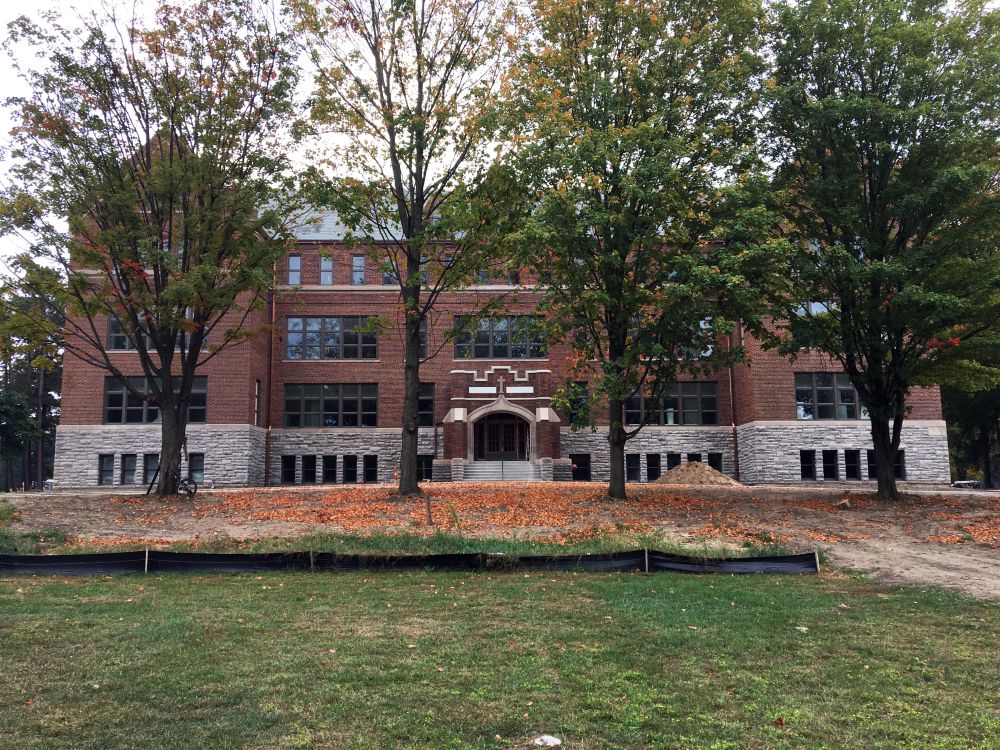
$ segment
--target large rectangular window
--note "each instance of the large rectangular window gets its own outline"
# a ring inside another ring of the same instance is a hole
[[[329,286],[334,284],[334,276],[333,257],[321,257],[319,262],[320,264],[320,284]]]
[[[651,397],[633,396],[625,402],[625,424],[641,424],[645,418],[648,424],[657,425],[718,425],[718,415],[717,382],[685,382],[672,384],[666,387],[659,401]]]
[[[377,384],[285,384],[285,427],[377,427]]]
[[[468,328],[466,318],[455,317],[455,329],[463,329],[455,338],[455,359],[519,359],[544,358],[548,355],[538,325],[537,317],[532,316],[508,316],[497,318],[481,318]]]
[[[418,425],[422,427],[431,427],[435,425],[434,416],[434,407],[435,387],[433,383],[422,383],[419,385],[418,406]]]
[[[824,373],[795,373],[796,410],[798,420],[823,420],[868,418],[864,409],[860,407],[857,394],[846,373]]]
[[[350,282],[353,285],[365,285],[366,261],[366,257],[363,255],[352,255],[351,275]]]
[[[109,316],[108,321],[107,350],[135,350],[135,344],[126,333],[119,320]],[[147,350],[152,349],[152,343],[147,334],[143,334],[145,345]]]
[[[124,382],[112,377],[105,377],[105,399],[104,420],[106,424],[139,424],[158,423],[160,419],[159,406],[127,390]],[[188,423],[205,423],[207,415],[207,376],[196,376],[193,380],[188,412]],[[131,377],[127,379],[129,385],[138,392],[146,394],[153,392],[145,377]],[[176,376],[173,380],[174,392],[180,389],[180,378]]]
[[[287,274],[287,283],[290,285],[297,285],[301,284],[301,271],[302,267],[301,262],[301,255],[296,254],[288,255]]]
[[[368,317],[354,316],[352,317],[288,317],[287,322],[286,355],[288,360],[353,359],[378,359],[377,335],[368,329],[369,321]]]

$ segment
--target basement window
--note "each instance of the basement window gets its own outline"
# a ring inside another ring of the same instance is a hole
[[[330,484],[336,483],[337,479],[337,460],[335,455],[324,455],[322,463],[322,479],[323,483]]]
[[[434,456],[430,454],[419,454],[417,458],[417,474],[418,482],[426,482],[433,481],[433,462]]]
[[[365,455],[363,458],[363,481],[366,483],[377,483],[378,481],[377,455]]]
[[[570,454],[569,456],[572,466],[572,477],[573,481],[578,481],[587,482],[591,481],[591,455],[589,454]]]
[[[800,475],[802,480],[816,480],[816,450],[800,450]]]
[[[681,454],[677,453],[667,453],[667,469],[668,471],[675,468],[681,464]]]
[[[647,455],[647,481],[651,482],[657,480],[661,475],[661,458],[660,454],[651,453]]]
[[[641,482],[640,454],[628,454],[625,456],[626,472],[626,482]]]
[[[708,454],[708,463],[711,468],[717,471],[722,472],[722,453],[717,452],[713,452]]]
[[[188,456],[188,478],[198,484],[204,484],[204,453],[190,453]]]
[[[159,467],[160,455],[157,453],[144,454],[143,476],[145,485],[150,485],[157,476]]]
[[[315,484],[317,480],[317,460],[315,455],[302,455],[302,483],[309,484]]]
[[[838,450],[822,450],[823,478],[825,480],[835,481],[839,479],[838,454]]]
[[[354,484],[358,482],[357,467],[357,455],[345,455],[343,458],[343,480],[345,484]]]
[[[296,456],[292,455],[283,455],[281,458],[281,482],[285,484],[293,484],[296,480]]]
[[[114,474],[114,466],[115,456],[112,454],[100,454],[99,459],[98,485],[108,485],[113,484]]]
[[[121,484],[126,485],[131,485],[136,484],[137,454],[122,454],[121,477]]]
[[[687,456],[687,462],[692,463],[702,463],[702,453],[688,453]]]
[[[845,474],[846,480],[853,480],[857,481],[861,480],[860,455],[860,450],[844,450]]]

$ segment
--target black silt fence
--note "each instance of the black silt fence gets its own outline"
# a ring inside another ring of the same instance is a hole
[[[641,549],[607,554],[548,556],[514,556],[482,553],[413,555],[372,555],[305,552],[289,552],[234,554],[193,553],[146,550],[127,552],[65,555],[0,555],[0,575],[108,575],[126,573],[180,573],[297,571],[424,570],[462,571],[546,570],[612,572],[666,572],[743,574],[748,573],[815,574],[820,570],[816,552],[795,555],[735,558],[701,558]]]

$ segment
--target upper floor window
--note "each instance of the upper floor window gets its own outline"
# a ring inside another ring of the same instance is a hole
[[[334,285],[333,264],[333,257],[320,257],[320,285]]]
[[[367,330],[368,317],[288,317],[287,325],[286,357],[291,360],[304,359],[312,360],[327,359],[378,359],[377,335]]]
[[[430,427],[434,426],[434,407],[435,385],[432,383],[420,383],[419,387],[418,402],[418,426],[423,427]]]
[[[860,405],[858,397],[848,375],[843,373],[816,372],[818,373],[795,373],[796,414],[798,419],[803,420],[821,419],[852,419],[867,418],[867,413]]]
[[[465,328],[467,321],[462,317],[455,317],[455,329],[463,329],[455,338],[455,359],[516,359],[545,358],[547,354],[535,316],[506,316],[498,318],[482,318],[476,321],[473,328]]]
[[[377,427],[377,384],[338,383],[334,384],[285,384],[285,427]]]
[[[363,255],[352,255],[351,277],[350,282],[353,285],[361,285],[365,284],[366,257]]]
[[[836,301],[809,301],[798,306],[794,309],[794,313],[798,316],[816,315],[833,312],[838,308]]]
[[[161,420],[159,406],[131,393],[121,380],[113,377],[105,377],[105,397],[104,422],[108,424],[138,424],[157,423]],[[202,423],[206,422],[207,402],[207,376],[194,376],[188,411],[188,423]],[[152,389],[146,378],[141,376],[127,378],[128,384],[139,393],[151,393]],[[173,386],[175,392],[179,391],[181,378],[174,377]]]
[[[384,268],[382,275],[382,285],[399,285],[399,278],[390,258],[387,257],[385,261]]]
[[[288,256],[287,279],[287,283],[290,285],[297,285],[301,284],[301,255],[294,254]]]
[[[652,397],[634,396],[627,400],[625,406],[625,424],[640,424],[644,422],[655,425],[718,425],[718,413],[717,383],[708,381],[675,383],[667,386],[658,401]]]
[[[107,351],[134,351],[136,347],[133,340],[127,335],[119,320],[112,316],[108,316]],[[182,341],[188,338],[189,334],[181,330],[175,343],[175,351],[180,350]],[[152,340],[147,333],[142,333],[146,350],[151,352],[154,348]],[[193,313],[188,307],[185,311],[185,317],[191,321],[194,317]],[[208,338],[206,335],[203,339],[203,344],[207,342]]]

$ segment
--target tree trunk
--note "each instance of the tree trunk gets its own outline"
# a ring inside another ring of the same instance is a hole
[[[878,485],[876,497],[882,500],[898,500],[900,496],[896,483],[894,471],[898,442],[893,440],[893,431],[890,427],[889,419],[882,417],[871,415],[871,431],[873,442]]]
[[[38,417],[40,430],[40,434],[38,440],[36,462],[36,472],[37,486],[40,491],[43,487],[45,477],[44,466],[44,461],[46,440],[45,429],[45,414],[44,393],[45,371],[39,368],[38,373],[39,378],[38,391]]]
[[[402,436],[398,484],[398,494],[405,496],[416,495],[420,493],[417,474],[417,467],[419,424],[418,408],[419,390],[419,316],[408,308],[406,320],[404,363],[404,400],[402,414]],[[427,511],[427,523],[432,523],[429,501]]]
[[[625,432],[622,422],[622,400],[611,398],[609,402],[609,430],[608,439],[610,451],[610,479],[608,491],[608,497],[614,499],[626,499],[625,478]]]
[[[989,425],[983,425],[980,430],[980,439],[981,455],[983,475],[983,489],[989,489],[993,488],[991,458],[991,431]]]
[[[160,496],[177,494],[177,484],[180,477],[181,455],[186,429],[187,403],[181,403],[183,409],[176,407],[161,408],[161,446],[157,492]]]

